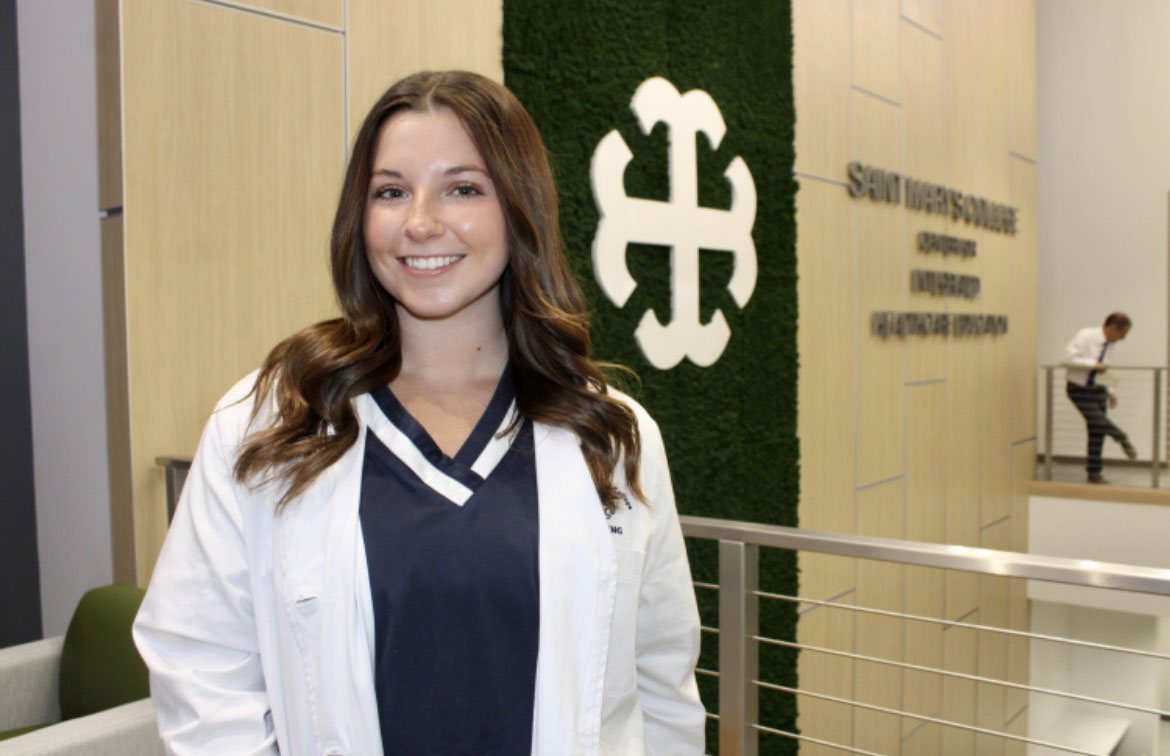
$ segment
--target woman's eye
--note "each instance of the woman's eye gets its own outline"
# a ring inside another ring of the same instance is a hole
[[[453,193],[458,196],[474,196],[481,193],[479,189],[476,186],[468,184],[461,184],[454,188]]]
[[[373,196],[379,199],[393,199],[405,196],[405,193],[399,187],[382,187],[374,191]]]

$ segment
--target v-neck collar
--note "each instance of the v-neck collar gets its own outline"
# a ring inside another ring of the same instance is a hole
[[[442,452],[426,430],[404,407],[386,384],[369,393],[379,410],[368,422],[369,428],[387,448],[431,488],[458,505],[464,504],[505,455],[510,447],[515,433],[502,434],[513,420],[515,409],[514,394],[510,377],[510,369],[506,367],[485,411],[459,450],[451,457]]]

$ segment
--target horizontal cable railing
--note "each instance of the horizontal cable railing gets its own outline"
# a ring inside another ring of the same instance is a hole
[[[1164,395],[1166,388],[1165,366],[1128,366],[1110,365],[1098,377],[1097,384],[1108,388],[1119,400],[1116,407],[1109,410],[1110,418],[1128,433],[1142,461],[1149,459],[1151,488],[1160,487],[1161,468],[1166,464],[1164,443],[1166,424]],[[1067,368],[1060,364],[1039,365],[1039,392],[1042,399],[1038,421],[1043,464],[1037,478],[1052,481],[1054,460],[1058,457],[1071,457],[1081,462],[1086,454],[1086,435],[1085,422],[1072,402],[1064,398]]]
[[[759,631],[760,601],[785,602],[893,618],[912,623],[928,623],[1097,651],[1126,653],[1160,662],[1170,659],[1169,655],[1156,651],[1002,627],[767,592],[759,588],[759,548],[769,548],[973,573],[987,576],[1055,582],[1091,588],[1137,592],[1158,596],[1170,596],[1170,570],[1037,555],[981,548],[939,544],[684,516],[681,521],[685,537],[718,542],[720,584],[697,583],[702,592],[718,590],[718,628],[704,626],[703,634],[718,637],[718,670],[704,668],[699,675],[718,678],[718,728],[719,756],[756,756],[761,735],[791,739],[843,752],[880,756],[868,748],[778,728],[758,721],[759,691],[765,690],[889,716],[1014,743],[1018,748],[1047,749],[1051,752],[1098,756],[1102,751],[1093,746],[1007,731],[972,722],[893,707],[761,679],[758,661],[760,647],[774,647],[820,656],[980,685],[1157,718],[1170,717],[1170,713],[1149,705],[958,670],[923,665],[876,655],[799,642],[796,638],[771,638]]]

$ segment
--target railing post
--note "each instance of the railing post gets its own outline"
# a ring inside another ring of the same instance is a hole
[[[1152,448],[1152,485],[1155,489],[1159,487],[1160,465],[1160,452],[1159,454],[1161,431],[1161,425],[1160,421],[1162,401],[1162,368],[1154,368],[1154,394]]]
[[[1046,366],[1046,378],[1045,445],[1045,480],[1052,481],[1053,415],[1054,366]]]
[[[156,464],[164,467],[166,497],[167,519],[168,525],[172,521],[181,491],[192,463],[190,459],[161,456],[155,459]]]
[[[758,736],[753,726],[758,717],[758,692],[754,682],[758,674],[758,646],[754,638],[758,633],[758,597],[754,594],[758,587],[758,547],[738,541],[719,540],[719,752],[721,756],[756,756]]]

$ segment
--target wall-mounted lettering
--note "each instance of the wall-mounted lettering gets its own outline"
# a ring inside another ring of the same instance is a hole
[[[917,236],[918,250],[922,252],[941,252],[944,256],[953,254],[965,257],[976,257],[977,246],[975,240],[963,239],[947,235],[921,231]]]
[[[871,333],[876,336],[887,337],[930,336],[930,335],[955,336],[1002,335],[1008,332],[1008,319],[1005,315],[878,311],[871,314]]]
[[[948,216],[955,221],[961,220],[975,226],[1014,235],[1018,229],[1018,213],[1017,208],[953,189],[854,161],[847,165],[849,195],[855,198],[868,197],[874,201],[896,204],[903,202],[907,208]]]
[[[978,297],[981,287],[980,277],[943,272],[916,269],[911,271],[911,291],[928,293],[943,296],[950,296],[974,299]]]

